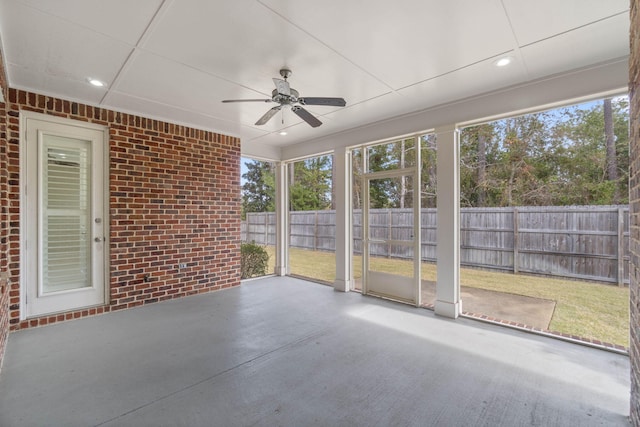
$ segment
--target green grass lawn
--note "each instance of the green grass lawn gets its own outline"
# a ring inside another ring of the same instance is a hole
[[[505,273],[463,268],[461,272],[461,285],[495,291],[547,299],[556,301],[556,307],[550,325],[550,330],[625,346],[629,346],[629,288],[613,285],[572,280],[567,279]],[[335,254],[331,252],[310,251],[292,248],[290,252],[291,273],[331,283],[335,280]],[[376,258],[376,270],[411,276],[412,264],[408,261],[380,258]],[[436,281],[435,264],[422,263],[422,280]],[[361,277],[361,257],[357,256],[353,259],[355,279]],[[274,271],[275,258],[273,247],[266,247],[270,254],[270,262],[269,271]]]

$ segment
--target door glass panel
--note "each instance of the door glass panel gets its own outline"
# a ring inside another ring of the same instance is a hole
[[[368,215],[368,229],[369,237],[368,241],[369,259],[368,271],[385,273],[408,277],[414,277],[414,235],[413,186],[412,176],[398,176],[387,178],[376,178],[368,180],[370,193]]]
[[[67,290],[91,287],[91,201],[90,197],[91,179],[91,142],[45,135],[43,139],[42,162],[42,214],[40,218],[40,227],[42,231],[42,271],[40,287],[41,294],[45,294]]]
[[[414,276],[414,268],[412,259],[400,258],[377,257],[373,256],[369,261],[369,272],[378,272],[413,278]]]

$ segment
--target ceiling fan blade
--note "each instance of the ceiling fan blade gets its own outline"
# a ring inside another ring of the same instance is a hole
[[[256,125],[263,125],[267,123],[282,107],[281,105],[274,107],[267,111],[255,124]]]
[[[283,95],[290,96],[291,94],[290,86],[288,82],[284,80],[276,78],[273,78],[273,82],[274,82],[277,89],[278,94]]]
[[[222,100],[222,103],[228,103],[247,102],[272,102],[272,100],[270,99],[238,99],[234,100]]]
[[[306,97],[302,98],[299,98],[299,102],[304,105],[310,105],[331,106],[335,106],[342,107],[346,106],[346,101],[342,98],[317,97]]]
[[[293,106],[295,107],[292,107],[292,111],[306,122],[311,126],[315,128],[319,126],[323,123],[322,122],[305,109],[301,107],[297,106]]]

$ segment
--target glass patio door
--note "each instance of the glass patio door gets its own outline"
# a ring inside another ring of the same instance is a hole
[[[363,180],[363,247],[364,251],[363,264],[363,286],[362,293],[396,300],[417,305],[421,305],[421,294],[420,217],[420,201],[419,186],[416,178],[417,174],[414,169],[397,169],[389,171],[375,172],[364,175]],[[376,204],[380,203],[381,193],[393,207],[377,208]]]

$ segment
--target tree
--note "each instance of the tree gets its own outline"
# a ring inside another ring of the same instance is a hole
[[[436,167],[437,157],[436,138],[434,134],[429,134],[421,137],[421,185],[421,208],[435,208],[437,205],[437,199],[436,195],[437,189],[437,169]]]
[[[613,111],[611,98],[607,98],[603,100],[603,112],[604,128],[606,151],[606,159],[607,179],[614,182],[618,180],[617,157],[614,131],[613,124]],[[619,190],[617,185],[614,190],[613,199],[613,203],[618,203],[619,197]]]
[[[320,156],[290,164],[290,209],[293,211],[317,210],[330,209],[332,202],[332,193],[331,189],[332,179],[332,156]]]
[[[493,122],[466,128],[461,131],[460,140],[460,152],[461,172],[460,177],[461,199],[461,205],[481,207],[488,206],[495,206],[499,204],[496,200],[499,196],[496,185],[496,180],[493,174],[498,153],[497,134],[500,122]]]
[[[461,202],[463,206],[566,205],[628,203],[628,99],[616,98],[607,101],[567,107],[546,112],[530,114],[463,129],[461,133],[461,172],[460,176]]]
[[[486,171],[487,167],[486,154],[486,148],[488,141],[491,137],[493,129],[490,125],[485,124],[478,127],[478,149],[477,147],[478,152],[477,171],[478,193],[477,202],[479,206],[484,206],[486,202]]]
[[[398,207],[399,205],[399,199],[396,197],[397,193],[395,189],[396,184],[391,179],[378,179],[370,181],[369,196],[370,208],[376,209]],[[373,146],[366,147],[368,158],[368,170],[365,172],[376,172],[389,170],[395,166],[393,160],[393,147],[389,144],[381,144]]]
[[[568,118],[563,125],[563,137],[567,146],[568,158],[566,164],[566,178],[570,186],[567,196],[573,204],[605,204],[628,203],[628,98],[619,98],[611,101],[611,109],[613,129],[613,139],[611,143],[611,131],[605,123],[605,103],[598,103],[588,108],[578,108],[568,109],[567,114]],[[615,163],[616,171],[610,171],[610,167]],[[613,180],[609,178],[617,174],[617,178]],[[615,156],[615,162],[610,158]]]
[[[242,187],[243,215],[244,219],[246,212],[271,212],[275,211],[275,171],[273,163],[255,160],[245,163],[247,170],[242,176],[245,181]]]
[[[548,117],[546,113],[536,113],[504,120],[502,129],[500,129],[503,149],[500,158],[501,162],[494,165],[494,169],[502,179],[503,187],[501,205],[506,206],[529,205],[546,205],[553,204],[552,178],[557,168],[556,144],[549,136]]]
[[[363,169],[363,149],[359,148],[352,151],[352,157],[351,155],[352,163],[352,209],[362,209],[362,176],[364,172]]]

